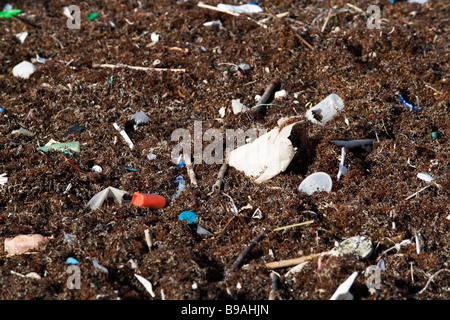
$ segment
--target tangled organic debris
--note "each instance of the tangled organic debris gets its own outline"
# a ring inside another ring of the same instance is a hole
[[[121,203],[122,205],[123,196],[129,192],[125,191],[112,187],[107,187],[92,197],[88,203],[88,207],[89,206],[91,210],[95,210],[101,207],[106,198],[110,197],[114,198],[114,201],[120,205]]]
[[[4,250],[8,255],[12,255],[26,253],[32,250],[37,249],[40,244],[44,242],[48,241],[48,238],[42,235],[38,234],[31,234],[29,235],[19,235],[13,238],[6,238],[4,241]]]
[[[256,183],[261,183],[270,179],[286,169],[292,160],[296,152],[296,148],[293,147],[292,143],[289,139],[292,130],[300,125],[304,121],[298,121],[289,125],[282,127],[290,118],[283,118],[278,121],[278,126],[267,133],[259,137],[252,142],[244,145],[233,150],[229,153],[227,163],[231,166],[243,172],[248,176],[254,177]]]
[[[354,272],[348,279],[341,284],[330,299],[331,300],[353,300],[353,296],[349,291],[352,285],[358,274],[358,272]]]
[[[36,71],[38,69],[32,63],[27,61],[23,61],[15,66],[12,71],[13,75],[16,77],[22,78],[25,79],[29,79],[30,75]]]

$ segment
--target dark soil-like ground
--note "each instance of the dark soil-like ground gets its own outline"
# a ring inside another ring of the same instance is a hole
[[[91,300],[100,299],[233,300],[266,300],[271,290],[269,262],[291,259],[331,250],[337,242],[358,235],[370,238],[374,252],[365,260],[354,255],[315,257],[295,275],[286,275],[290,267],[273,270],[280,275],[277,300],[327,300],[354,271],[360,272],[351,289],[355,300],[445,300],[450,298],[449,194],[450,8],[449,1],[430,0],[424,4],[384,0],[336,1],[260,1],[265,13],[235,16],[199,7],[196,1],[86,1],[78,4],[81,10],[81,29],[69,29],[62,8],[76,3],[57,1],[11,1],[23,14],[9,19],[0,18],[0,117],[0,174],[6,173],[8,181],[0,187],[0,240],[22,234],[42,234],[50,239],[32,252],[10,256],[3,252],[0,257],[0,299]],[[192,184],[186,169],[173,162],[171,153],[178,142],[171,139],[175,129],[187,129],[193,135],[195,121],[201,121],[203,133],[209,128],[226,129],[271,129],[281,117],[299,116],[333,92],[342,98],[346,107],[326,126],[309,125],[291,136],[294,145],[300,145],[295,159],[286,170],[261,185],[231,166],[226,173],[222,190],[210,194],[221,164],[193,164],[198,185]],[[265,115],[250,111],[233,115],[230,100],[239,99],[250,108],[276,78],[289,95],[266,107]],[[171,199],[176,190],[175,178],[182,175],[187,188],[163,210],[136,207],[129,201],[133,192],[154,193]],[[317,192],[309,196],[296,188],[308,175],[322,170],[333,178],[332,192]],[[369,149],[348,149],[346,159],[348,174],[336,180],[342,149],[330,140],[376,139]],[[110,186],[129,192],[121,205],[109,198],[99,209],[91,211],[87,203],[98,192]],[[131,150],[112,123],[124,126],[137,111],[144,112],[150,120],[139,128],[126,127],[135,147]],[[52,140],[60,142],[79,141],[82,152],[69,154],[58,151],[41,152],[36,149]],[[38,70],[25,80],[12,75],[14,65],[38,56],[49,59],[44,63],[34,62]],[[378,296],[369,290],[365,270],[384,259]],[[194,228],[177,217],[185,209],[197,213],[199,225],[212,232],[208,235],[197,234]],[[68,257],[79,260],[80,288],[69,289]],[[270,231],[250,252],[235,271],[230,270],[238,255],[264,230]],[[380,29],[367,28],[369,5],[381,7]],[[99,67],[97,63],[185,70],[185,72]],[[434,176],[436,183],[409,198],[428,184],[416,176],[421,172]],[[134,275],[142,276],[151,282],[155,296],[151,296]],[[422,110],[411,110],[400,103],[399,94]],[[270,230],[311,220],[315,223],[278,231]],[[11,133],[21,127],[35,133],[32,137]],[[84,131],[64,135],[77,121]],[[149,230],[154,243],[151,249],[147,246],[144,231]],[[203,23],[219,19],[223,27],[206,27]],[[25,31],[29,32],[22,44],[15,35]],[[230,209],[231,197],[239,211],[236,217]],[[251,218],[257,207],[263,213],[262,219]],[[251,70],[237,70],[237,63],[247,63]],[[93,21],[85,18],[90,11],[99,13]],[[108,275],[92,263],[93,259],[108,270]],[[99,164],[104,170],[97,174],[90,169]],[[152,32],[160,35],[159,42],[151,42]],[[406,239],[412,243],[388,250]],[[416,234],[422,246],[419,254],[416,249]],[[71,244],[64,234],[77,236]],[[227,109],[223,119],[218,112],[222,107]],[[150,151],[157,156],[152,161],[147,158]],[[220,1],[212,0],[206,3],[216,6]]]

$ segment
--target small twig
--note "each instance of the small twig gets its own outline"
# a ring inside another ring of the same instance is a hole
[[[276,300],[276,299],[278,295],[279,285],[279,281],[280,275],[277,273],[273,271],[272,271],[270,275],[271,283],[271,291],[270,291],[268,300]]]
[[[326,19],[323,26],[322,27],[321,32],[323,33],[328,23],[330,16],[331,18],[332,9],[331,7],[329,11]]]
[[[448,269],[442,269],[440,270],[430,277],[430,278],[423,289],[416,294],[417,295],[421,294],[426,290],[433,279],[433,278],[443,271],[445,271],[450,272],[450,270]]]
[[[232,271],[236,271],[240,267],[243,262],[245,258],[250,252],[268,233],[268,231],[264,229],[258,236],[254,238],[244,251],[238,257],[233,264],[230,269]]]
[[[190,155],[184,155],[184,160],[187,170],[191,182],[194,186],[198,186],[197,181],[193,168],[191,160]]]
[[[27,19],[14,15],[13,16],[13,17],[21,21],[22,22],[31,26],[34,28],[39,28],[37,29],[41,28],[41,27],[33,23]]]
[[[329,252],[321,252],[323,253],[319,253],[306,256],[298,258],[291,259],[278,261],[274,262],[266,263],[265,266],[270,269],[273,269],[287,267],[297,265],[304,262],[314,259],[323,255],[327,254]]]
[[[422,191],[430,187],[432,185],[430,184],[422,188],[413,194],[407,197],[405,200],[408,200],[413,197],[420,193]]]
[[[64,49],[64,47],[60,41],[53,35],[50,36],[60,45],[61,49]]]
[[[213,192],[217,191],[221,189],[223,183],[223,179],[226,172],[228,168],[228,164],[227,163],[223,163],[219,171],[216,182],[215,183],[213,186],[212,191]]]
[[[263,95],[260,99],[255,110],[256,113],[260,113],[265,111],[266,109],[266,104],[270,102],[273,98],[274,92],[279,88],[280,84],[278,80],[274,80],[269,86],[266,90]]]
[[[294,32],[294,35],[302,41],[306,46],[312,50],[314,49],[305,39],[298,34]]]
[[[271,231],[276,231],[285,230],[289,228],[297,227],[298,226],[307,225],[315,222],[313,221],[315,220],[310,220],[308,221],[296,224],[280,227],[274,229]]]
[[[135,70],[146,71],[158,71],[163,72],[161,71],[180,72],[185,73],[187,69],[178,69],[162,68],[146,67],[132,66],[123,64],[119,64],[121,63],[115,65],[111,64],[101,64],[93,63],[92,65],[93,67],[110,68],[116,68],[123,67]]]

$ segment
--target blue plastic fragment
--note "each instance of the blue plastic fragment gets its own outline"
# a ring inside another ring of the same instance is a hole
[[[4,113],[5,110],[4,109],[0,107],[0,113]]]
[[[179,220],[185,220],[189,223],[193,223],[196,222],[197,218],[197,216],[194,212],[190,211],[183,211],[179,216]]]
[[[68,264],[77,265],[80,263],[74,258],[71,257],[67,258],[67,259],[65,263]]]
[[[180,161],[180,163],[178,165],[179,168],[183,168],[185,165],[186,164],[182,161]]]
[[[396,1],[394,0],[390,0],[391,3],[394,3]]]
[[[106,270],[108,269],[99,264],[97,260],[96,259],[92,259],[92,263],[94,267],[100,270],[100,271],[104,273],[108,276],[109,274],[108,270]]]
[[[250,2],[249,4],[255,5],[259,4],[255,1]]]
[[[125,167],[126,170],[135,172],[139,171],[137,169],[129,168],[130,167]]]
[[[400,102],[405,106],[409,108],[410,108],[411,111],[420,110],[422,110],[422,108],[417,106],[413,106],[413,105],[409,103],[404,100],[401,94],[399,94]]]
[[[186,187],[185,182],[182,176],[178,176],[175,180],[175,182],[174,183],[178,185],[175,193],[173,197],[174,199],[178,198],[178,197],[181,193]]]

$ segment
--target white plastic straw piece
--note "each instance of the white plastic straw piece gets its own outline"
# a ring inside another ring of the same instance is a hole
[[[376,140],[374,139],[364,139],[360,140],[352,140],[348,141],[342,140],[332,140],[330,141],[337,144],[337,146],[346,147],[347,149],[358,148],[366,148],[367,145],[371,144]]]
[[[122,136],[128,145],[130,149],[133,149],[134,145],[133,143],[125,131],[119,127],[117,123],[113,123],[114,128],[118,131],[119,131]]]
[[[305,113],[305,118],[312,122],[312,123],[317,124],[322,126],[334,118],[337,113],[344,108],[344,103],[342,99],[336,94],[331,94],[324,99],[316,105],[314,106]]]
[[[345,147],[342,147],[341,154],[341,160],[339,165],[339,169],[337,177],[337,181],[341,181],[340,180],[341,175],[346,175],[348,170],[347,169],[344,165],[345,159],[346,154]]]
[[[155,297],[155,293],[153,292],[152,285],[148,280],[139,275],[135,274],[134,274],[135,276],[138,280],[145,288],[150,294],[153,298]]]

